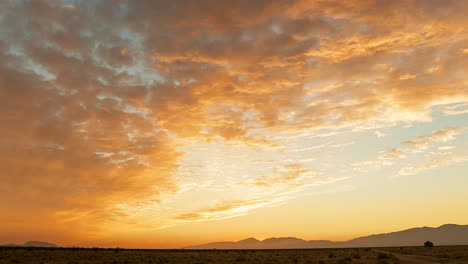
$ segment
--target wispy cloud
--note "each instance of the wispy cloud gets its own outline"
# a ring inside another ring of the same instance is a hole
[[[468,103],[455,103],[457,104],[452,104],[448,105],[443,108],[443,113],[446,115],[455,115],[464,114],[468,113]]]
[[[439,153],[434,153],[431,157],[427,162],[423,164],[404,167],[398,171],[398,173],[396,177],[403,176],[415,175],[427,170],[434,169],[440,167],[445,166],[456,163],[468,161],[468,156],[458,156],[452,153],[448,152],[441,152]]]
[[[370,169],[379,169],[383,167],[397,164],[400,162],[394,160],[401,160],[407,158],[409,154],[421,153],[438,143],[445,143],[455,139],[457,135],[463,133],[467,128],[463,126],[458,127],[451,127],[444,130],[433,131],[432,133],[420,136],[413,140],[401,142],[401,144],[407,146],[402,148],[392,148],[380,152],[376,159],[354,162],[345,166],[354,170],[366,172]],[[440,146],[439,149],[443,150],[452,149],[454,147],[446,146]]]
[[[252,210],[262,207],[274,205],[279,203],[282,201],[277,199],[278,200],[245,200],[227,201],[223,201],[212,207],[188,213],[181,214],[175,217],[174,220],[182,222],[194,222],[212,220],[219,220],[233,217],[243,215],[247,213]]]
[[[324,178],[320,173],[309,168],[304,167],[302,164],[296,164],[288,164],[284,165],[279,168],[274,170],[270,176],[262,176],[251,180],[246,182],[238,183],[242,186],[272,187],[271,186],[277,187],[282,185],[286,185],[290,187],[296,187],[308,184],[315,182],[320,182],[324,180]]]
[[[405,141],[400,144],[407,146],[406,148],[395,148],[383,151],[379,154],[379,159],[390,159],[405,158],[407,153],[412,153],[424,151],[434,144],[437,143],[444,143],[455,139],[456,136],[463,132],[467,127],[453,127],[442,130],[434,131],[433,133],[421,136],[414,140]]]
[[[454,139],[456,135],[460,134],[463,131],[468,127],[452,127],[454,128],[449,128],[445,130],[442,130],[436,131],[428,135],[421,136],[416,139],[417,140],[407,141],[403,142],[402,144],[407,146],[413,149],[414,150],[420,150],[427,149],[430,144],[435,143],[447,142]]]

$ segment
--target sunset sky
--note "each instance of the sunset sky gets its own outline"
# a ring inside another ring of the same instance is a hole
[[[0,244],[41,240],[67,246],[151,248],[172,248],[217,241],[235,241],[249,237],[262,238],[292,236],[307,239],[347,240],[355,237],[421,226],[437,226],[448,223],[468,225],[468,1],[460,0],[132,0],[0,0]]]

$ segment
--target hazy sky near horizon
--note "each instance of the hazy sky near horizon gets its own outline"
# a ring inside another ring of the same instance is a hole
[[[0,244],[33,240],[53,242],[64,246],[177,247],[216,241],[291,236],[307,239],[344,240],[368,234],[394,231],[419,226],[437,226],[447,223],[468,224],[468,16],[468,1],[460,0],[251,0],[226,1],[205,0],[0,0]]]

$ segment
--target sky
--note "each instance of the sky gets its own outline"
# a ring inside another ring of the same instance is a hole
[[[183,0],[0,0],[0,244],[38,240],[69,246],[149,248],[175,248],[207,242],[290,236],[311,240],[322,239],[341,241],[361,236],[423,226],[437,226],[448,223],[468,224],[468,30],[468,2],[464,0]]]

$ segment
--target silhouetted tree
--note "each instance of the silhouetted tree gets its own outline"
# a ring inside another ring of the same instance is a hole
[[[424,243],[424,247],[433,247],[433,243],[431,241],[427,241]]]

